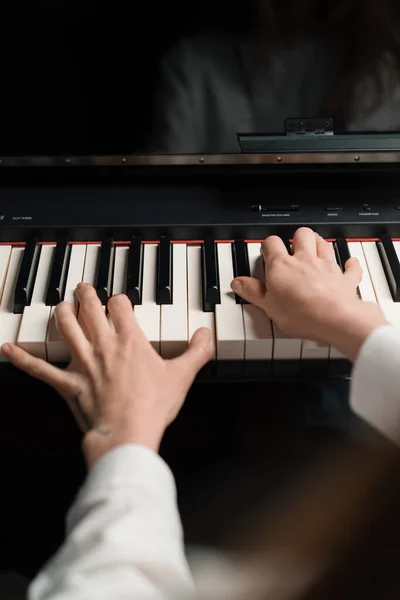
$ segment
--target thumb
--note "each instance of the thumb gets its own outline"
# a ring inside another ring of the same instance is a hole
[[[239,296],[245,300],[259,307],[262,307],[264,301],[264,297],[266,292],[266,287],[264,283],[259,280],[255,278],[247,277],[240,277],[233,280],[231,286],[233,291]]]
[[[187,380],[188,385],[190,385],[198,373],[207,363],[211,359],[213,354],[213,350],[211,342],[211,331],[207,328],[204,327],[197,330],[194,334],[190,342],[188,349],[180,356],[171,360],[175,368],[179,370],[181,375]]]
[[[348,259],[345,265],[345,270],[344,274],[348,280],[350,282],[356,286],[358,286],[362,279],[363,270],[357,258],[351,257],[353,258]]]

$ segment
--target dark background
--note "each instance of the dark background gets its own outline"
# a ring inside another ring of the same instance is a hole
[[[0,106],[0,155],[63,154],[118,154],[140,151],[150,127],[154,93],[157,86],[157,66],[161,57],[180,37],[213,27],[234,28],[245,20],[251,12],[251,2],[220,0],[205,0],[200,3],[175,0],[165,3],[122,1],[103,4],[94,0],[40,0],[36,2],[22,1],[2,4],[0,30],[1,83]]]

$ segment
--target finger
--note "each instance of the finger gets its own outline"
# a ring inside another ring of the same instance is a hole
[[[357,258],[353,257],[346,261],[344,274],[348,281],[352,283],[356,288],[362,280],[363,271],[361,266]]]
[[[190,342],[188,349],[180,356],[170,361],[174,368],[178,369],[183,377],[187,386],[190,386],[200,369],[205,366],[212,357],[213,353],[210,336],[210,330],[204,327],[197,330],[194,334]]]
[[[123,294],[117,294],[110,299],[107,305],[109,314],[114,325],[116,333],[123,335],[130,334],[137,329],[139,331],[139,327],[135,317],[131,302],[127,296]]]
[[[90,345],[76,317],[73,305],[67,302],[62,302],[56,306],[54,314],[55,314],[56,324],[59,331],[66,343],[72,355],[74,355],[80,360],[87,358],[90,349]]]
[[[289,254],[285,245],[282,239],[277,236],[273,235],[266,238],[261,246],[261,252],[265,261],[266,265],[272,261],[280,256],[284,256]]]
[[[34,378],[42,381],[58,390],[63,390],[68,391],[71,385],[69,374],[67,371],[60,369],[41,359],[31,355],[16,345],[7,343],[1,347],[1,351],[6,358],[17,368],[23,371]]]
[[[82,325],[87,336],[92,343],[97,344],[110,334],[111,330],[108,322],[104,308],[101,303],[93,286],[83,282],[77,285],[75,292],[79,303],[79,310],[78,321],[83,320]]]
[[[250,303],[257,306],[261,307],[263,303],[266,291],[266,287],[264,283],[256,278],[246,277],[240,277],[233,280],[231,284],[232,290],[239,296]]]
[[[329,262],[336,262],[336,258],[334,249],[333,245],[325,241],[321,236],[317,235],[316,238],[316,248],[317,256],[323,260]]]
[[[295,232],[293,240],[293,254],[295,255],[300,253],[308,255],[310,257],[317,257],[317,238],[315,233],[312,229],[305,227],[301,227]]]

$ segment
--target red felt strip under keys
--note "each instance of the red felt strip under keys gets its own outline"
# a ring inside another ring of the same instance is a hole
[[[198,245],[203,243],[203,240],[170,240],[174,244]],[[380,238],[346,238],[346,242],[378,242]],[[101,244],[101,240],[97,241],[78,241],[68,242],[72,245],[86,245]],[[0,242],[0,246],[7,245],[11,245],[17,247],[22,247],[27,244],[24,242]],[[130,240],[123,241],[115,241],[113,245],[120,246],[130,246]],[[245,243],[263,243],[265,238],[263,239],[245,239]],[[226,239],[224,240],[215,240],[216,243],[233,243],[235,239]],[[160,240],[144,240],[143,244],[158,244]],[[56,244],[56,241],[47,241],[38,243],[41,245],[47,245]],[[330,238],[325,240],[331,243],[336,241],[336,238]],[[400,238],[394,237],[391,241],[400,241]],[[291,243],[294,240],[290,240]]]

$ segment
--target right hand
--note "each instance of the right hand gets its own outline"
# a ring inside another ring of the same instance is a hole
[[[333,345],[348,356],[350,360],[354,360],[364,340],[378,326],[387,322],[378,304],[363,302],[358,298],[356,291],[362,277],[362,270],[357,259],[351,258],[346,264],[345,274],[337,264],[332,245],[308,228],[300,228],[295,233],[293,243],[293,255],[289,254],[282,240],[276,236],[269,236],[260,247],[265,265],[265,283],[254,278],[239,277],[232,282],[232,289],[247,301],[262,308],[276,325],[285,333],[291,337],[314,340],[326,344]]]

